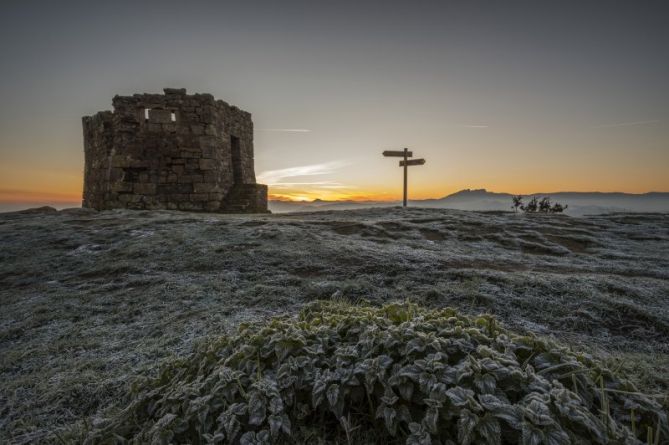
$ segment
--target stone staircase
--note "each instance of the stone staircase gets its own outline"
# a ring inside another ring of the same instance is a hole
[[[267,186],[262,184],[235,184],[226,197],[222,206],[221,211],[227,213],[270,213],[267,209]]]

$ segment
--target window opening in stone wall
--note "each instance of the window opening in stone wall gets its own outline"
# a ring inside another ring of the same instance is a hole
[[[172,111],[171,114],[171,122],[176,122],[176,115],[175,111]]]
[[[148,122],[149,118],[149,116],[150,108],[145,108],[144,110],[144,114],[145,122]]]

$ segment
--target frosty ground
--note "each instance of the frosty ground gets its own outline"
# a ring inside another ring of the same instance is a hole
[[[160,212],[53,210],[0,214],[0,442],[21,443],[57,440],[57,432],[92,421],[108,407],[123,404],[123,394],[135,375],[152,373],[167,358],[187,355],[199,339],[231,331],[241,321],[266,317],[282,312],[294,313],[303,303],[317,299],[341,298],[378,304],[389,301],[409,299],[429,307],[452,306],[467,314],[492,313],[510,329],[559,339],[575,349],[600,356],[613,368],[636,380],[645,393],[667,394],[669,383],[669,214],[622,214],[582,218],[448,210],[383,208],[362,210],[268,215],[227,215]]]

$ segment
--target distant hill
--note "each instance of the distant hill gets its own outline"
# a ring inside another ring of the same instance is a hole
[[[634,194],[618,192],[550,192],[525,195],[526,200],[534,196],[539,197],[549,197],[553,201],[568,205],[566,213],[575,216],[594,214],[618,212],[669,212],[669,192],[652,192],[641,194]],[[409,205],[416,207],[487,211],[510,211],[512,194],[487,191],[486,189],[465,189],[441,198],[420,200],[410,200]],[[269,206],[270,210],[277,213],[301,211],[334,210],[345,210],[361,208],[388,207],[401,205],[401,201],[332,201],[316,200],[311,202],[275,201],[270,201]]]

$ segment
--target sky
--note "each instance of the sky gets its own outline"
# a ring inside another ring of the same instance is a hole
[[[410,198],[438,198],[468,187],[515,193],[573,191],[669,192],[669,1],[463,1],[188,1],[2,1],[0,5],[0,206],[80,204],[84,162],[81,117],[111,108],[112,96],[161,91],[164,87],[187,88],[189,93],[206,92],[252,112],[255,126],[255,169],[259,181],[269,184],[271,197],[282,199],[398,199],[402,192],[402,172],[395,158],[383,158],[381,151],[408,147],[427,164],[409,169]]]

